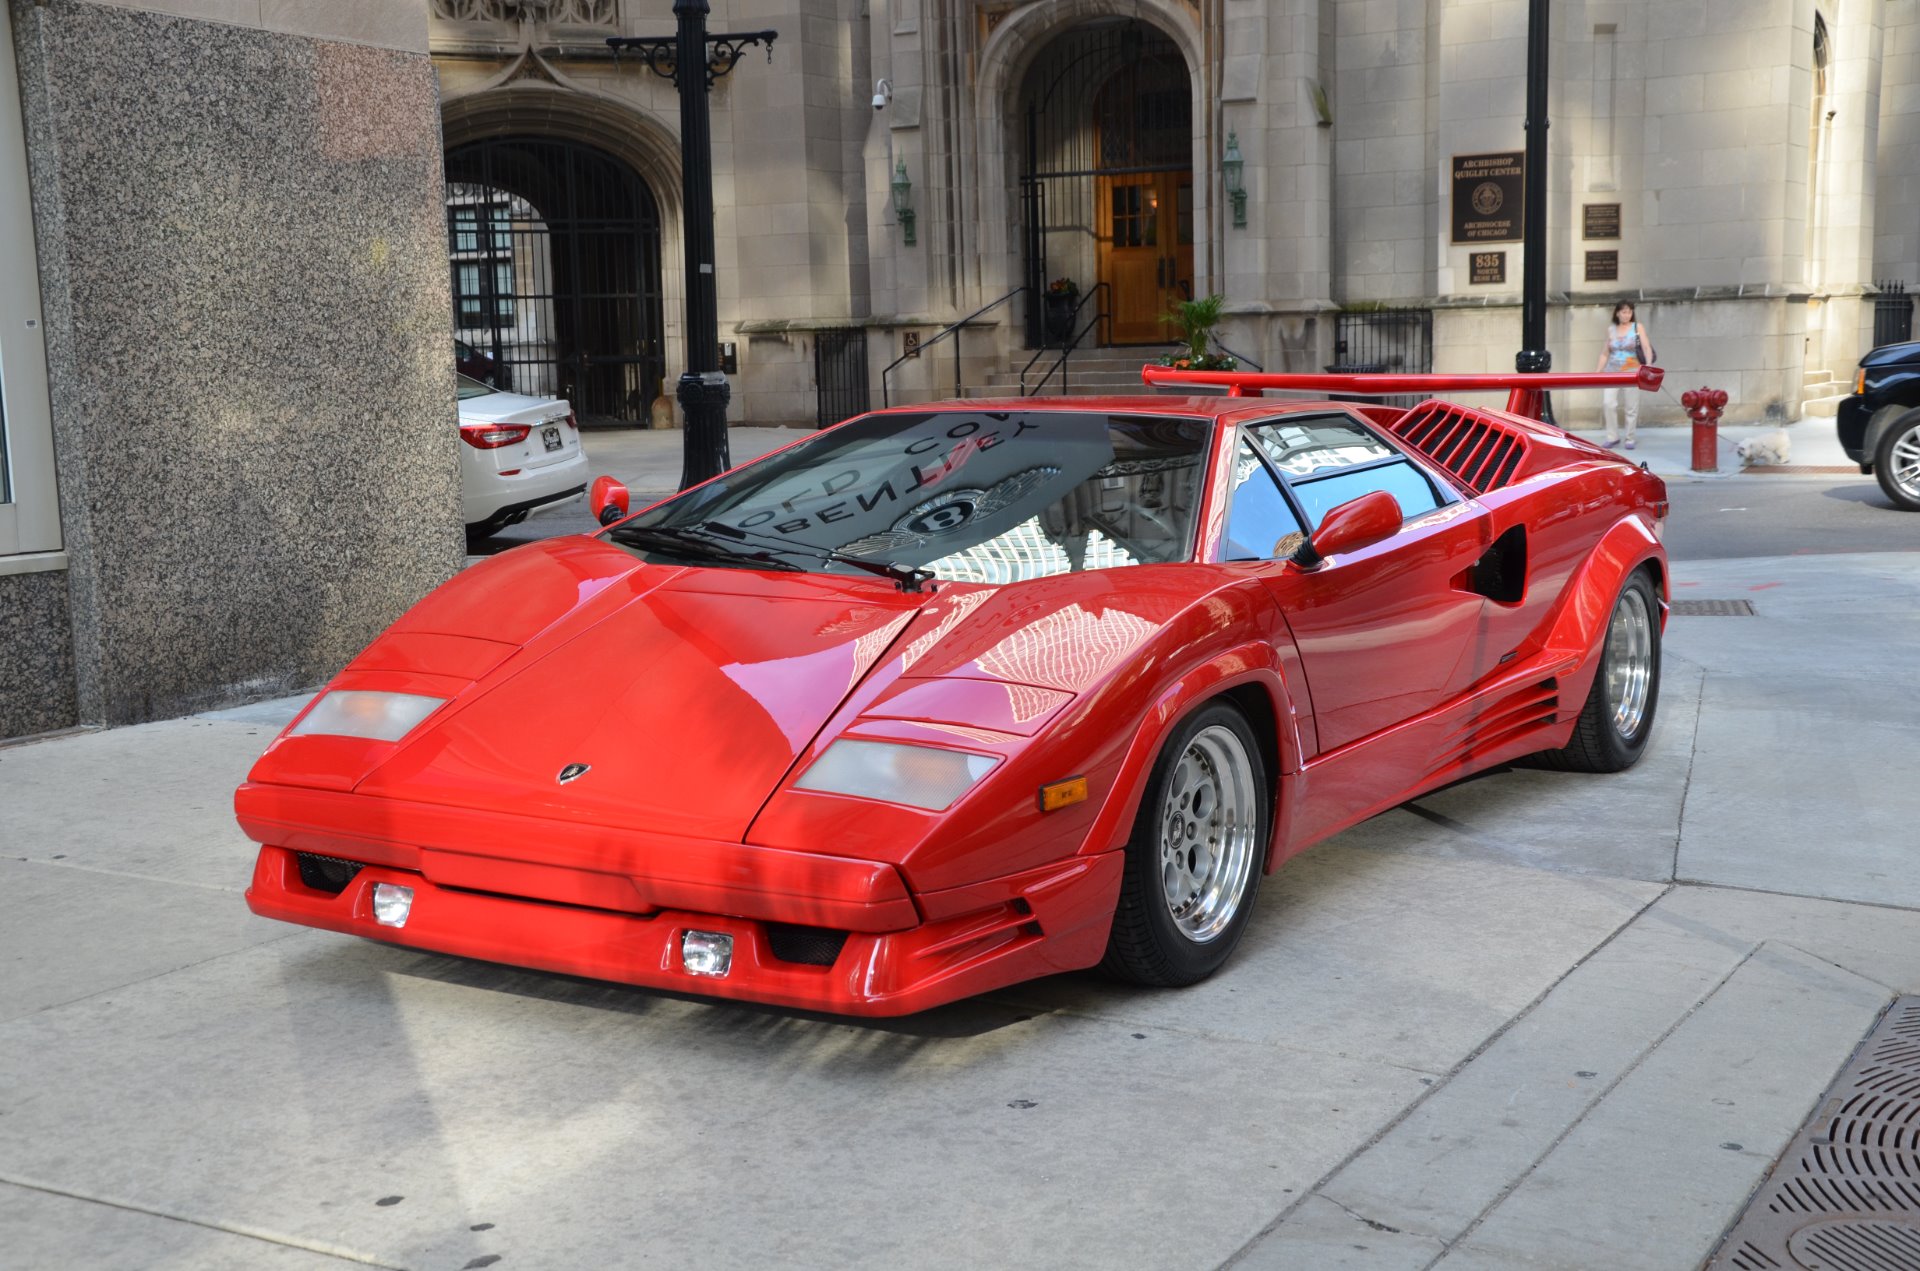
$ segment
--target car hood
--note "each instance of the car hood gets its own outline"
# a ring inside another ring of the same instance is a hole
[[[524,646],[358,781],[361,794],[607,824],[637,825],[675,835],[738,840],[793,761],[931,596],[901,593],[886,584],[826,575],[640,565],[630,554],[597,540],[574,539],[569,547],[536,546],[513,554],[512,575],[493,582],[469,577],[423,604],[396,633],[428,627],[457,634],[522,641]],[[506,611],[500,624],[487,622],[479,596],[498,592]],[[562,784],[560,775],[577,764],[585,770]]]
[[[598,538],[572,537],[530,545],[474,566],[422,601],[344,670],[331,687],[431,693],[451,700],[399,744],[283,734],[254,769],[254,781],[354,790],[368,796],[739,841],[796,763],[864,715],[1028,736],[1062,704],[1125,668],[1141,648],[1210,587],[1205,566],[1137,566],[996,586],[952,584],[913,594],[872,578],[649,564]],[[928,681],[1005,684],[1007,693],[932,691]]]
[[[1920,363],[1920,342],[1901,342],[1875,348],[1861,358],[1859,365],[1868,368],[1910,363]]]

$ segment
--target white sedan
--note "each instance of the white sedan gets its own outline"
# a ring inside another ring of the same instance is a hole
[[[584,498],[588,464],[572,409],[566,400],[533,397],[500,391],[467,376],[457,375],[458,410],[462,472],[462,517],[470,537],[484,537],[524,520],[526,516]]]

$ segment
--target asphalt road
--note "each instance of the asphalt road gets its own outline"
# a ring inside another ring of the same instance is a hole
[[[1796,555],[1920,550],[1920,515],[1898,511],[1871,477],[1857,474],[1814,476],[1758,476],[1718,481],[1669,481],[1671,509],[1665,540],[1670,556],[1677,561]]]

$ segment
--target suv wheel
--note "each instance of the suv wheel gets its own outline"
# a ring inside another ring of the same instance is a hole
[[[1875,475],[1882,489],[1898,508],[1908,511],[1920,511],[1920,409],[1903,414],[1883,433],[1875,452]]]

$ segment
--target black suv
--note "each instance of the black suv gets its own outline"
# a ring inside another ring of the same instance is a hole
[[[1874,349],[1861,359],[1854,393],[1841,402],[1836,420],[1839,440],[1848,457],[1860,465],[1862,472],[1875,475],[1887,496],[1902,510],[1920,511],[1920,340],[1887,345]]]

